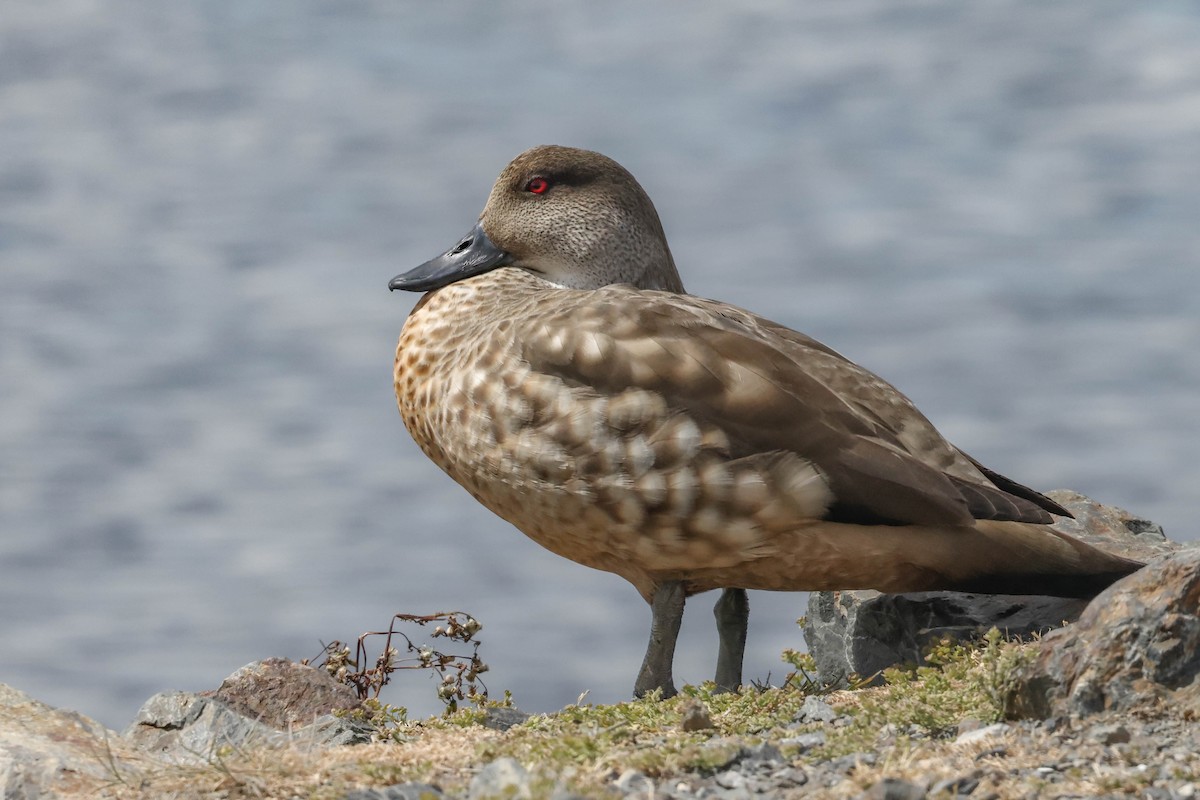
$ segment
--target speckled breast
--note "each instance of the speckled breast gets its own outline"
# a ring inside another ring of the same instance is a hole
[[[572,323],[574,305],[585,306],[588,293],[554,288],[527,274],[501,270],[451,285],[425,297],[412,312],[401,334],[396,356],[395,383],[400,412],[411,435],[430,458],[488,508],[549,549],[574,561],[625,576],[645,593],[657,576],[682,574],[691,569],[731,566],[762,555],[771,532],[793,527],[807,511],[777,496],[779,487],[816,478],[811,466],[775,453],[730,461],[724,432],[698,422],[654,392],[633,385],[603,392],[551,370],[532,366],[529,351],[558,352],[565,363],[590,357],[588,331]]]

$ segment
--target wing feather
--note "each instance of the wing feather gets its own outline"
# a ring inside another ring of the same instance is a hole
[[[1047,522],[1055,506],[1037,493],[985,469],[947,442],[905,396],[884,380],[809,337],[742,310],[687,295],[640,291],[619,285],[598,290],[539,323],[554,332],[551,339],[563,345],[545,353],[544,337],[526,337],[524,356],[534,368],[612,395],[633,387],[658,393],[670,407],[702,424],[718,427],[729,440],[729,459],[779,452],[791,452],[813,463],[827,479],[835,499],[827,514],[835,520],[895,524],[969,524],[973,518]],[[595,336],[609,340],[597,347]]]

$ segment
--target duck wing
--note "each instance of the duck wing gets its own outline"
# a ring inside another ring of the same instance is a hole
[[[864,524],[970,526],[976,518],[1046,523],[1057,506],[1031,490],[983,468],[944,439],[911,401],[887,382],[810,337],[731,305],[685,295],[610,285],[539,319],[537,335],[523,337],[523,356],[534,369],[604,396],[635,389],[658,393],[671,409],[701,425],[719,428],[728,442],[728,459],[790,453],[816,466],[833,496],[823,519]]]

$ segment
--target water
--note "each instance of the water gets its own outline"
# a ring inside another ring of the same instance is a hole
[[[1175,538],[1192,539],[1200,410],[1200,13],[1187,3],[798,4],[580,5],[209,1],[162,3],[65,1],[6,5],[0,28],[0,681],[122,727],[153,691],[210,688],[241,664],[269,655],[314,656],[323,642],[383,626],[392,613],[464,608],[482,618],[489,683],[530,711],[627,696],[646,637],[648,609],[623,581],[557,559],[492,517],[420,456],[402,428],[390,393],[393,342],[415,297],[387,294],[389,278],[445,249],[472,225],[495,175],[517,151],[547,141],[601,149],[631,168],[655,198],[689,289],[751,308],[821,338],[902,387],[954,441],[991,466],[1039,488],[1072,487],[1161,522]],[[798,645],[802,595],[755,595],[747,678],[783,674],[779,650]],[[706,597],[691,604],[676,676],[692,682],[709,676],[716,651]],[[407,674],[388,698],[421,714],[437,710],[432,681]]]

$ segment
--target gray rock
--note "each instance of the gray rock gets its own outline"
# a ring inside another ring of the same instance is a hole
[[[800,769],[795,767],[787,766],[772,775],[772,780],[782,787],[786,787],[800,786],[806,784],[809,779],[807,773]]]
[[[410,782],[377,789],[362,789],[353,791],[344,796],[344,800],[440,800],[446,796],[439,788],[430,784],[413,782]]]
[[[716,775],[714,779],[715,783],[720,787],[726,789],[740,789],[745,787],[747,782],[746,777],[736,770],[727,770]]]
[[[1181,545],[1167,539],[1162,526],[1117,507],[1100,504],[1081,494],[1070,490],[1056,490],[1046,493],[1049,497],[1072,513],[1075,519],[1057,517],[1052,527],[1061,532],[1115,554],[1143,561],[1149,561],[1179,549]]]
[[[976,638],[995,626],[1015,637],[1042,633],[1079,616],[1088,601],[1083,600],[1035,596],[984,595],[952,592],[930,592],[891,595],[869,590],[811,593],[804,635],[816,663],[819,681],[828,686],[845,687],[851,675],[871,678],[884,669],[901,664],[921,664],[930,646],[945,637],[964,640]]]
[[[651,799],[655,794],[655,785],[653,781],[640,771],[630,769],[622,772],[613,785],[627,797]]]
[[[1108,588],[1091,604],[1073,627],[1048,634],[1042,641],[1035,662],[1020,674],[1006,704],[1007,713],[1014,718],[1044,718],[1056,714],[1086,715],[1110,709],[1127,710],[1159,701],[1200,712],[1200,587],[1200,549],[1187,548],[1163,558]]]
[[[493,798],[522,798],[528,800],[532,797],[528,773],[520,763],[511,758],[500,758],[488,764],[471,780],[468,793],[469,800],[489,800]]]
[[[1086,735],[1089,740],[1106,745],[1131,742],[1131,733],[1125,725],[1118,723],[1109,723],[1094,726],[1087,731]]]
[[[505,731],[528,720],[531,715],[515,707],[487,707],[484,712],[484,718],[481,724],[486,728],[501,731]]]
[[[917,785],[901,779],[888,777],[877,782],[866,792],[860,795],[860,800],[920,800],[926,796],[925,790]]]
[[[113,732],[85,716],[46,705],[11,687],[0,683],[0,798],[19,800],[32,800],[76,793],[98,794],[101,786],[111,782],[125,770],[126,761],[136,758],[136,753]]]
[[[731,789],[722,788],[717,786],[704,786],[697,792],[696,796],[697,800],[750,800],[753,796],[748,788],[742,787]]]
[[[777,746],[769,742],[763,742],[756,745],[743,748],[740,754],[740,762],[749,766],[765,765],[782,763],[785,759]]]
[[[970,795],[978,787],[982,774],[981,772],[974,772],[970,774],[941,780],[929,788],[928,795],[933,798],[944,797],[954,797]]]
[[[254,744],[280,744],[290,741],[325,747],[370,742],[371,728],[361,721],[335,716],[332,711],[354,709],[360,704],[353,692],[321,671],[282,659],[271,659],[247,665],[226,678],[218,689],[202,693],[168,692],[157,694],[145,703],[124,735],[127,741],[142,750],[176,763],[204,762],[221,746],[241,747]]]
[[[900,664],[921,664],[928,647],[944,637],[965,640],[976,638],[995,626],[1010,636],[1024,637],[1044,633],[1078,618],[1088,603],[1084,600],[1038,596],[985,595],[950,592],[933,592],[890,595],[867,590],[811,593],[804,634],[823,685],[845,687],[851,674],[870,679],[883,669]],[[1058,490],[1047,494],[1074,514],[1076,519],[1058,518],[1053,528],[1115,553],[1142,560],[1153,559],[1180,547],[1166,540],[1161,527],[1116,508],[1101,505],[1076,492]]]
[[[280,732],[238,713],[220,701],[186,692],[165,692],[151,697],[142,707],[124,735],[126,740],[140,749],[168,761],[179,763],[203,763],[209,761],[216,750],[224,746],[243,747],[248,745],[270,743]]]
[[[215,698],[240,715],[278,730],[286,730],[293,725],[308,725],[318,718],[336,711],[351,711],[362,706],[357,694],[348,686],[338,682],[325,671],[281,658],[270,658],[250,663],[228,676],[215,691],[201,694]]]
[[[798,735],[781,740],[779,744],[782,746],[798,748],[801,753],[822,746],[826,743],[826,734],[821,731],[817,731]]]
[[[827,702],[816,696],[807,696],[795,716],[795,721],[800,723],[823,722],[831,722],[839,715]]]
[[[877,754],[868,752],[850,754],[833,760],[829,762],[830,768],[837,772],[847,773],[861,765],[868,766],[873,766],[877,761]]]
[[[995,737],[1002,736],[1009,731],[1010,726],[1003,723],[994,724],[969,730],[962,733],[955,739],[955,744],[960,745],[965,745],[977,743]]]

